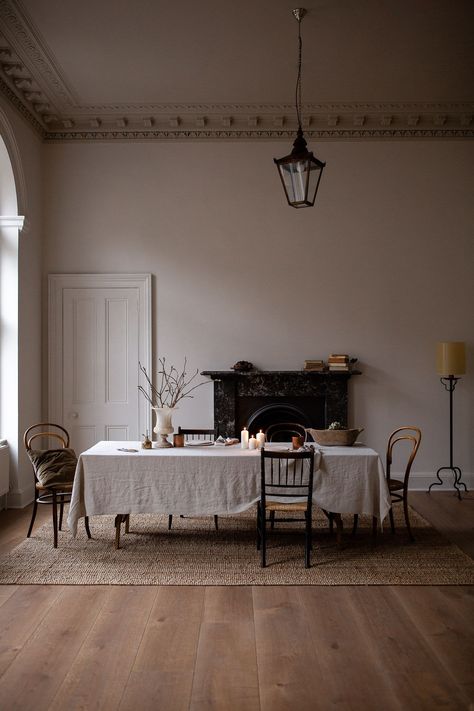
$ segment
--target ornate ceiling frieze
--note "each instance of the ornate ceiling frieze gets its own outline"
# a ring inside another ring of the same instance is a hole
[[[189,139],[288,139],[295,135],[296,127],[294,106],[289,104],[200,103],[196,104],[82,104],[69,86],[42,39],[17,2],[0,0],[0,90],[30,123],[45,141]],[[474,103],[403,103],[385,102],[345,103],[309,104],[303,107],[303,128],[309,137],[321,140],[348,139],[416,139],[474,138]]]

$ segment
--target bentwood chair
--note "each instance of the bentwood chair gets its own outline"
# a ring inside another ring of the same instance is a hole
[[[414,541],[409,519],[408,498],[408,488],[409,478],[413,462],[420,446],[421,438],[421,431],[418,427],[412,426],[403,426],[393,431],[389,438],[387,447],[386,460],[386,478],[391,497],[392,506],[389,511],[391,532],[395,534],[395,529],[393,513],[393,503],[402,502],[404,510],[405,521],[410,541]],[[405,471],[402,480],[393,478],[391,474],[394,447],[402,442],[406,442],[409,446],[408,457],[405,467]],[[353,534],[357,529],[358,515],[354,515]]]
[[[213,441],[215,437],[215,433],[214,429],[198,428],[184,428],[178,427],[178,435],[184,435],[185,442]],[[171,530],[173,517],[171,513],[168,517],[168,530]],[[215,529],[218,530],[218,516],[214,514],[214,521]],[[182,514],[180,518],[185,518]]]
[[[33,469],[35,485],[35,497],[32,514],[27,536],[30,537],[36,517],[38,504],[47,504],[52,505],[54,548],[58,546],[58,533],[62,528],[64,504],[70,502],[77,460],[74,450],[69,448],[70,439],[67,430],[61,426],[53,423],[37,423],[26,430],[23,437],[24,445]],[[32,449],[32,443],[43,438],[47,440],[53,440],[57,448],[49,449]],[[88,517],[85,517],[85,527],[88,538],[91,538]],[[59,505],[59,526],[58,523],[58,503]]]
[[[299,436],[303,437],[303,441],[306,441],[307,437],[307,432],[304,426],[297,423],[283,422],[269,425],[266,431],[266,440],[269,442],[291,442],[293,436]]]
[[[298,518],[292,517],[278,518],[279,523],[301,521],[305,522],[305,567],[310,568],[310,553],[312,545],[312,505],[314,458],[314,449],[303,451],[283,451],[267,450],[263,448],[261,452],[261,495],[257,507],[257,548],[261,553],[261,567],[266,567],[267,522],[271,522],[271,518],[267,519],[267,512],[270,516],[276,512],[286,514],[303,514]]]
[[[271,442],[292,442],[292,437],[297,436],[303,437],[303,441],[307,441],[307,433],[306,428],[298,423],[286,422],[272,424],[268,427],[265,434],[266,441]],[[273,529],[275,525],[275,510],[270,515],[271,527]]]

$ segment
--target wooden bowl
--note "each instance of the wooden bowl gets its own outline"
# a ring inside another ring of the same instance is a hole
[[[340,430],[332,430],[328,429],[322,430],[307,428],[307,430],[317,444],[324,446],[353,446],[360,434],[364,428],[359,428]]]

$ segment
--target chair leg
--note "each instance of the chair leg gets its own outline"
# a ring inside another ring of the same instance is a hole
[[[63,516],[64,506],[64,496],[60,496],[60,503],[59,522],[59,531],[63,530],[62,529]]]
[[[214,515],[214,520],[215,530],[218,531],[218,515]]]
[[[54,544],[54,548],[58,548],[58,521],[57,498],[57,494],[53,489],[52,496],[52,506],[53,522]]]
[[[121,530],[122,516],[121,514],[117,514],[115,518],[115,526],[116,530],[115,541],[115,547],[117,550],[120,549],[120,540]]]
[[[130,516],[131,515],[127,514],[125,520],[125,533],[128,534],[130,529],[129,527],[130,523]]]
[[[89,517],[87,516],[85,516],[84,523],[87,536],[90,540],[92,538],[89,526]]]
[[[358,514],[354,514],[353,521],[352,535],[355,535],[357,531],[358,523]]]
[[[173,515],[170,514],[168,517],[168,530],[171,530],[172,525]]]
[[[261,520],[260,503],[258,503],[257,506],[257,527],[256,525],[257,531],[257,550],[260,550],[261,544]]]
[[[408,504],[407,496],[405,491],[405,494],[403,500],[404,512],[406,525],[409,536],[411,542],[414,542],[414,537],[412,533],[409,519]]]
[[[33,527],[36,516],[38,505],[37,499],[35,494],[35,498],[33,507],[32,516],[27,534],[27,537],[30,537]]]
[[[261,523],[261,567],[266,567],[266,515],[264,510],[262,510],[260,515]]]
[[[392,506],[389,510],[389,514],[391,529],[391,533],[394,534],[395,534],[395,528],[393,512],[393,508]]]
[[[310,560],[312,544],[312,533],[311,518],[307,510],[305,513],[306,524],[305,529],[305,568],[310,568],[311,562]]]

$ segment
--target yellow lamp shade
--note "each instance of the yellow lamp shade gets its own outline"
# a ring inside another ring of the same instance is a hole
[[[458,375],[464,374],[466,371],[465,342],[438,342],[436,352],[436,363],[437,371],[441,376]]]

